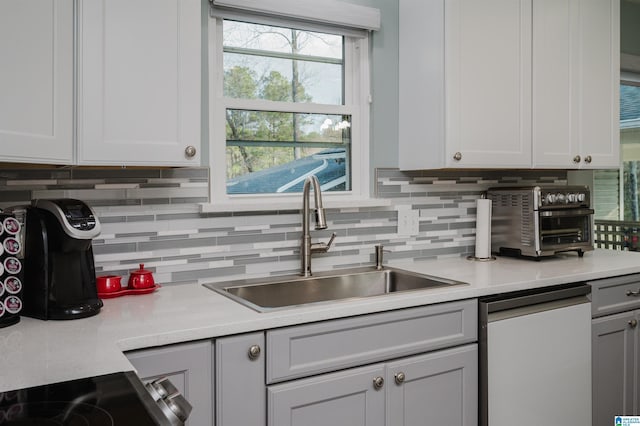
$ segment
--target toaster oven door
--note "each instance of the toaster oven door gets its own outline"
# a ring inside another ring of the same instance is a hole
[[[552,254],[557,252],[573,250],[586,251],[593,249],[593,240],[592,221],[594,210],[585,208],[577,209],[547,210],[539,211],[539,235],[540,249],[543,254]]]

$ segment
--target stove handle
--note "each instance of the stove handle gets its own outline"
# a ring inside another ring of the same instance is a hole
[[[167,377],[162,377],[146,384],[147,389],[156,403],[170,422],[172,426],[183,426],[192,411],[192,406],[186,399],[170,381]]]

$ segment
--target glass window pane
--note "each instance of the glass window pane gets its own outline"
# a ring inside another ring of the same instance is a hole
[[[226,52],[224,56],[224,94],[228,97],[246,99],[263,99],[275,101],[294,102],[309,102],[334,105],[343,105],[343,68],[341,64],[336,64],[249,55]]]
[[[640,87],[631,85],[621,84],[620,89],[620,137],[622,148],[623,171],[624,199],[624,220],[633,221],[640,221],[640,193],[638,185],[640,166]]]
[[[339,105],[343,104],[344,63],[343,52],[343,37],[329,34],[231,21],[224,21],[223,28],[224,58],[224,88],[225,96],[236,98],[255,99],[264,99],[291,102],[309,102]]]
[[[223,24],[223,46],[247,49],[253,49],[284,53],[296,53],[302,55],[316,56],[343,60],[343,37],[336,35],[317,32],[298,30],[291,28],[278,27],[226,20]]]
[[[307,143],[316,142],[335,144],[351,143],[351,117],[347,115],[316,114],[226,109],[226,132],[227,144],[231,141],[276,141],[303,142]]]
[[[301,192],[304,179],[311,174],[316,174],[324,191],[342,191],[351,189],[350,165],[351,117],[338,115],[286,113],[275,112],[234,110],[229,109],[227,113],[227,194],[238,194],[294,192]]]

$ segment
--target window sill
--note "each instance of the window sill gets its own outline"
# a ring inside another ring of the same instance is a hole
[[[223,204],[219,204],[203,203],[199,204],[201,213],[243,212],[266,211],[299,210],[302,208],[302,200],[297,200],[293,201],[284,201],[275,203],[243,202]],[[348,200],[327,200],[323,202],[323,207],[331,209],[370,207],[386,207],[392,204],[391,199],[375,198],[352,198]]]

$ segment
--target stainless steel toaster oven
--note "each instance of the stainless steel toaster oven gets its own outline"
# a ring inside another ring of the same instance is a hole
[[[492,252],[504,255],[535,257],[552,256],[559,252],[576,251],[580,257],[587,251],[593,250],[593,211],[590,207],[590,192],[587,186],[532,186],[528,187],[506,187],[490,188],[487,192],[487,198],[492,201],[491,240]]]

